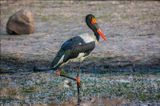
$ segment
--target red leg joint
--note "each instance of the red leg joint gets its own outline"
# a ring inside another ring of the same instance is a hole
[[[80,87],[80,77],[78,76],[77,75],[76,80],[78,87]]]

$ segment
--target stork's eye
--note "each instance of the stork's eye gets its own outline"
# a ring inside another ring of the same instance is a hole
[[[91,24],[96,24],[97,22],[95,18],[92,18],[91,20]]]

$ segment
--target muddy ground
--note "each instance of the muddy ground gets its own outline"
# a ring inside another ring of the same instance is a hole
[[[1,55],[1,73],[2,86],[4,85],[1,90],[5,90],[4,95],[7,95],[10,90],[8,87],[12,87],[17,90],[18,89],[18,94],[16,93],[19,97],[19,89],[23,91],[22,83],[26,86],[31,82],[36,83],[38,76],[42,88],[47,85],[46,93],[58,85],[49,86],[49,84],[54,82],[54,77],[44,73],[30,73],[34,65],[42,67],[48,67],[62,43],[69,38],[83,33],[88,33],[93,34],[91,30],[87,27],[84,20],[86,15],[91,13],[95,15],[99,24],[101,28],[104,32],[107,37],[107,42],[101,40],[95,49],[87,59],[82,63],[81,68],[82,72],[96,73],[91,70],[98,70],[97,73],[112,72],[116,71],[135,72],[143,71],[147,72],[148,79],[156,78],[157,82],[159,77],[149,74],[153,72],[160,73],[160,1],[88,1],[72,1],[30,0],[24,1],[26,0],[17,1],[15,0],[7,1],[4,0],[0,1],[1,15],[0,19]],[[5,28],[8,19],[12,14],[21,9],[28,9],[33,12],[35,20],[36,29],[35,33],[27,35],[8,35]],[[6,99],[1,95],[4,100],[0,102],[5,104],[7,100],[11,101],[11,105],[14,105],[13,98],[17,100],[22,100],[30,104],[35,103],[35,104],[40,103],[44,104],[48,101],[51,101],[48,95],[44,97],[48,97],[47,100],[42,101],[44,96],[45,92],[40,90],[40,94],[38,93],[34,95],[30,94],[29,95],[34,98],[35,95],[39,97],[39,99],[34,99],[33,98],[34,102],[32,102],[32,98],[28,99],[28,94],[24,96],[18,98],[17,96],[12,98]],[[122,97],[122,99],[118,97],[118,99],[109,99],[111,105],[117,101],[119,103],[116,105],[127,104],[128,99]],[[76,63],[70,63],[66,65],[65,64],[64,69],[69,71],[79,65]],[[149,104],[154,105],[154,102],[145,102],[144,104],[141,102],[135,102],[134,98],[132,105],[139,105],[137,104],[145,105]],[[116,79],[118,77],[113,75],[113,79]],[[53,77],[52,80],[45,78],[49,76],[48,78]],[[8,73],[14,73],[14,75],[10,74],[3,74]],[[14,86],[15,82],[18,87]],[[45,81],[46,85],[42,85]],[[131,78],[128,75],[127,78]],[[54,98],[51,96],[52,100]],[[155,105],[159,103],[158,101]],[[42,97],[38,95],[42,95]],[[119,73],[115,74],[118,75]],[[159,91],[159,85],[158,88]]]

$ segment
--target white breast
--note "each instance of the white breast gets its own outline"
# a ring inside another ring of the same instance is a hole
[[[91,35],[87,34],[89,33],[85,33],[78,36],[83,39],[85,43],[87,43],[91,42],[96,41],[96,40],[95,36]]]

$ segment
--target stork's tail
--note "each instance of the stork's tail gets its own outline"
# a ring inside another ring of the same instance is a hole
[[[56,69],[48,68],[39,68],[36,66],[33,67],[33,72],[46,72],[51,70],[55,70]]]
[[[53,70],[53,71],[58,69],[63,63],[63,61],[61,62],[59,62],[64,54],[64,50],[62,49],[61,48],[53,60],[50,67],[48,68],[41,68],[34,66],[33,69],[34,72],[43,72]]]

